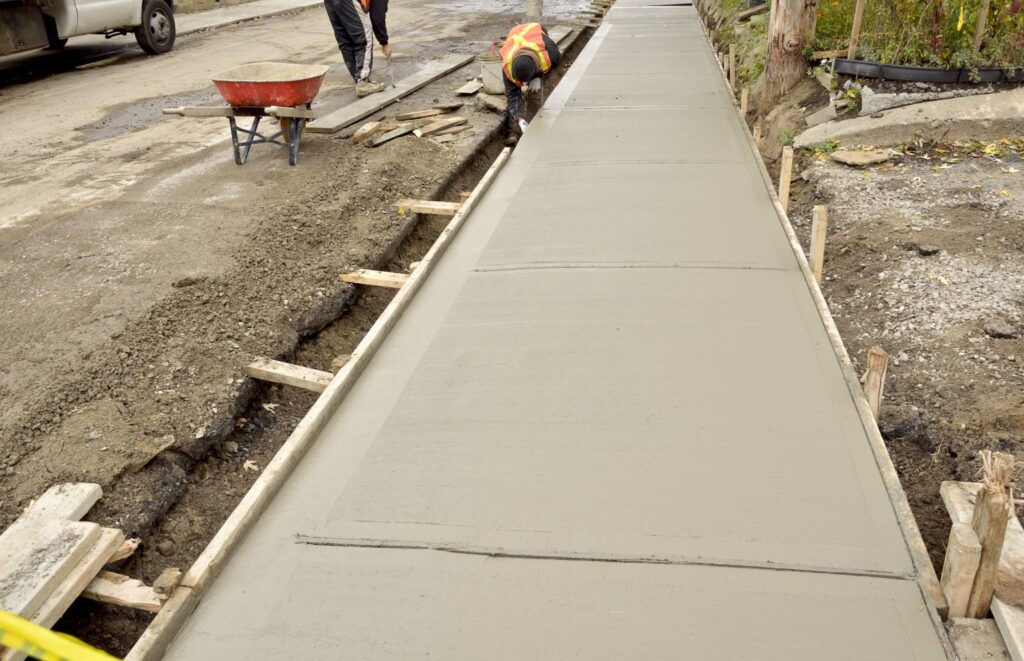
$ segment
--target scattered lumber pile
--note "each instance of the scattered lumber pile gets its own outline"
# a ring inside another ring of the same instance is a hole
[[[126,540],[122,531],[80,520],[103,494],[99,484],[71,483],[53,486],[27,507],[21,516],[0,535],[0,608],[42,627],[51,628],[79,596],[156,612],[166,597],[141,582],[103,569],[110,563],[131,556],[140,540]],[[5,649],[0,656],[5,661],[25,658],[23,653]]]
[[[376,147],[398,138],[412,134],[418,137],[432,137],[453,136],[473,128],[467,117],[461,116],[443,117],[465,106],[463,102],[440,103],[426,109],[396,114],[393,120],[370,121],[361,126],[352,136],[353,143]]]

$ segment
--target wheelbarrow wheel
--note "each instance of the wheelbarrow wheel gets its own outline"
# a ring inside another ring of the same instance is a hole
[[[146,0],[143,6],[142,19],[142,24],[135,29],[135,37],[140,47],[146,52],[153,55],[162,54],[171,50],[175,40],[176,32],[173,12],[165,0]]]

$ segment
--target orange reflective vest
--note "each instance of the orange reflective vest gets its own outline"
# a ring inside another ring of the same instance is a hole
[[[544,43],[542,26],[538,23],[528,23],[515,26],[509,33],[505,43],[500,51],[503,63],[503,69],[507,78],[514,83],[521,86],[530,81],[517,81],[512,72],[512,64],[517,55],[525,50],[533,54],[539,63],[541,74],[546,74],[551,68],[551,60]]]
[[[362,6],[364,13],[368,13],[370,8],[370,5],[372,0],[359,0],[361,6]]]

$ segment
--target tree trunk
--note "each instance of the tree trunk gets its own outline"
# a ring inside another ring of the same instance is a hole
[[[817,18],[817,0],[772,0],[765,68],[758,103],[760,114],[765,114],[790,90],[806,75],[807,65],[804,55],[805,48],[812,42]]]

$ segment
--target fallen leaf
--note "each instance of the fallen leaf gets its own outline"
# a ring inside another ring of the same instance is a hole
[[[279,404],[273,403],[263,403],[262,408],[272,413],[276,413],[276,408],[278,408]]]
[[[257,464],[250,460],[246,460],[243,465],[243,469],[246,471],[259,472],[259,468]]]
[[[1006,197],[1011,197],[1012,195],[1012,191],[1004,188],[999,191],[1001,195],[1005,196]]]

